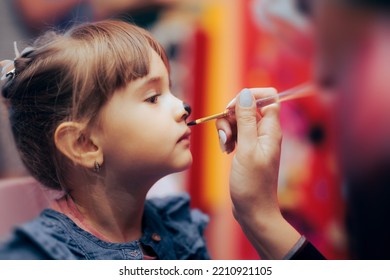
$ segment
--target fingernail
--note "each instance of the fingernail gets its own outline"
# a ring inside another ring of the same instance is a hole
[[[226,143],[227,139],[227,137],[224,131],[222,130],[218,130],[219,137],[220,143],[224,145]]]
[[[226,150],[225,143],[226,145],[227,137],[224,131],[222,130],[218,130],[219,139],[220,145],[222,152],[225,152]]]
[[[236,100],[236,97],[234,98],[230,101],[226,107],[227,108],[228,108],[234,104]]]
[[[251,94],[250,90],[245,88],[245,89],[242,90],[239,95],[239,102],[240,106],[245,107],[251,107],[253,102],[252,94]]]

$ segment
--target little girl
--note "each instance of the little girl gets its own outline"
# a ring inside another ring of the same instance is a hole
[[[168,174],[181,171],[189,167],[192,161],[189,145],[190,130],[185,122],[191,110],[170,92],[169,65],[162,47],[144,30],[124,22],[107,20],[75,27],[61,35],[50,32],[38,39],[33,46],[26,49],[11,63],[6,66],[5,82],[2,92],[10,111],[10,119],[14,137],[24,163],[34,177],[47,187],[62,192],[63,196],[34,220],[19,227],[0,250],[0,259],[209,259],[203,234],[208,218],[198,211],[190,210],[188,196],[145,200],[147,192],[156,181]]]
[[[2,62],[5,81],[2,92],[10,111],[10,120],[15,140],[23,161],[33,176],[47,187],[62,192],[63,196],[34,220],[19,227],[0,249],[0,259],[209,259],[203,234],[208,218],[198,211],[190,210],[188,195],[150,200],[146,200],[146,194],[154,183],[164,176],[188,168],[193,160],[189,147],[190,131],[186,123],[191,109],[170,93],[169,65],[162,47],[145,31],[127,23],[116,21],[104,21],[75,27],[62,35],[49,33],[38,39],[33,46],[24,50],[14,61]],[[273,88],[241,90],[235,105],[236,120],[221,119],[216,122],[222,150],[231,152],[237,146],[230,174],[230,191],[234,215],[248,239],[262,258],[278,259],[283,258],[324,258],[321,254],[283,218],[277,201],[277,186],[282,134],[279,119],[279,104],[274,104],[257,111],[254,99],[276,94]]]

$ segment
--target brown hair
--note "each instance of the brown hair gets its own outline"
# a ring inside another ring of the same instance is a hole
[[[15,60],[15,75],[8,78],[2,89],[2,93],[6,100],[10,111],[10,120],[13,134],[22,159],[31,174],[47,187],[58,190],[62,189],[61,183],[60,161],[57,156],[54,140],[54,132],[60,123],[69,120],[82,120],[90,123],[97,116],[100,109],[108,100],[115,91],[126,86],[129,82],[147,75],[149,71],[150,47],[158,53],[169,70],[168,62],[164,51],[160,44],[152,38],[148,32],[136,26],[120,21],[107,20],[98,22],[79,25],[62,34],[49,32],[36,40],[31,49]]]

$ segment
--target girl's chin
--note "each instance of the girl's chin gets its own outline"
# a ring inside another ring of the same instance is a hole
[[[189,159],[185,162],[184,162],[177,167],[177,171],[175,172],[179,172],[184,171],[190,168],[192,164],[192,155],[190,159]]]

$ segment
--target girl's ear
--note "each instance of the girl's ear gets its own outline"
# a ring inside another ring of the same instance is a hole
[[[55,144],[58,150],[69,159],[74,163],[89,169],[94,169],[97,163],[102,166],[103,160],[103,156],[102,149],[93,141],[88,132],[83,128],[85,128],[81,123],[73,122],[64,122],[59,125],[56,130],[54,134],[54,138]]]

